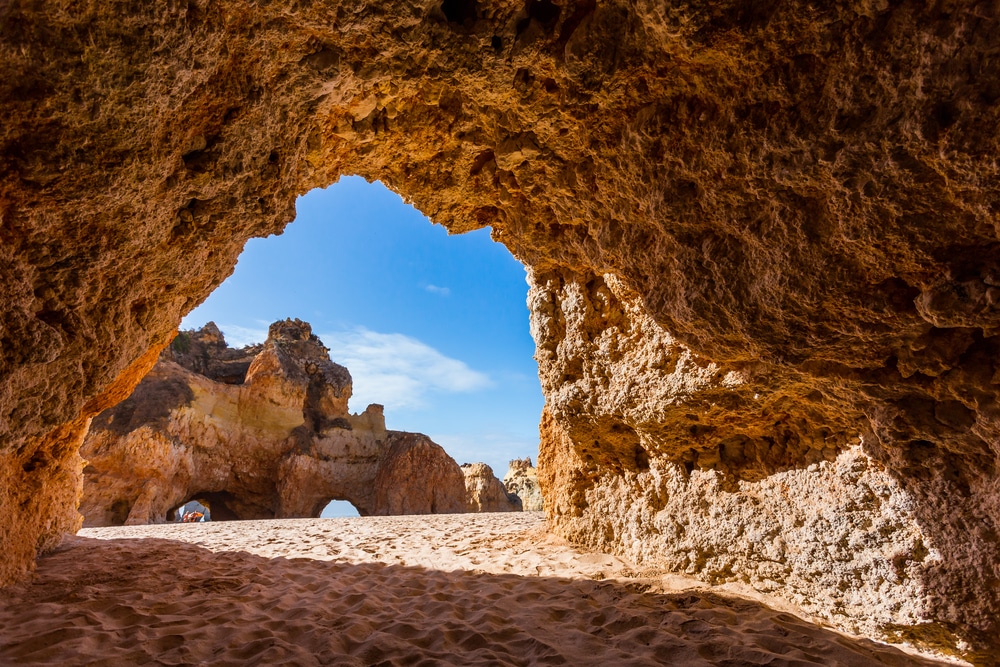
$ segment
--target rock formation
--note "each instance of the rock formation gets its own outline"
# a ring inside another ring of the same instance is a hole
[[[451,457],[441,455],[444,450],[421,434],[400,434],[393,441],[380,466],[374,481],[374,492],[379,514],[461,513],[466,511],[467,494],[461,469]]]
[[[305,322],[286,320],[272,324],[266,343],[237,350],[228,348],[220,331],[211,323],[199,331],[181,332],[127,400],[95,417],[80,453],[88,460],[80,509],[88,526],[156,523],[175,519],[176,508],[195,498],[209,507],[213,520],[317,516],[331,499],[348,500],[364,515],[464,512],[467,494],[461,469],[447,453],[424,435],[386,430],[381,405],[370,405],[361,415],[348,412],[352,381],[347,369],[330,361],[327,351]]]
[[[503,482],[496,478],[491,467],[484,463],[466,463],[461,466],[464,477],[464,484],[466,491],[466,510],[470,512],[495,512],[522,511],[522,504],[520,499],[514,494],[508,492]]]
[[[553,528],[566,535],[715,580],[748,581],[780,598],[803,600],[837,626],[934,644],[969,655],[1000,648],[1000,383],[1000,233],[1000,73],[995,46],[999,14],[990,3],[697,1],[678,4],[582,0],[270,3],[229,0],[101,5],[14,2],[0,4],[0,431],[1,581],[11,581],[78,523],[79,444],[89,418],[127,395],[169,341],[180,319],[229,274],[246,238],[277,232],[292,218],[294,196],[351,172],[382,181],[454,233],[485,226],[532,270],[531,310],[545,395],[539,474]]]
[[[521,502],[523,511],[540,511],[544,509],[543,497],[538,482],[537,471],[530,458],[511,460],[503,481],[504,486],[508,492],[517,495]]]

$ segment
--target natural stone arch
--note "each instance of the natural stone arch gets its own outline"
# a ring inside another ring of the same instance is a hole
[[[363,515],[464,512],[467,492],[460,466],[439,446],[424,435],[386,430],[382,406],[373,404],[357,415],[347,410],[353,383],[348,369],[331,361],[328,352],[308,324],[295,319],[272,323],[265,343],[236,349],[228,347],[220,330],[211,322],[200,330],[180,332],[147,376],[124,401],[94,417],[80,452],[87,462],[80,510],[88,527],[169,522],[176,509],[190,500],[202,501],[213,513],[213,520],[316,518],[332,497],[348,500]]]
[[[349,507],[360,516],[360,512],[356,506],[351,502],[344,498],[332,497],[320,502],[318,509],[316,509],[314,516],[318,517],[322,517],[323,513],[330,507],[340,508]],[[334,516],[341,516],[338,514]]]
[[[228,521],[237,520],[241,518],[229,508],[233,498],[225,492],[198,492],[191,494],[190,498],[182,503],[176,508],[167,513],[166,521],[178,521],[177,511],[183,508],[191,501],[195,501],[207,509],[211,521]]]
[[[257,3],[202,0],[160,4],[125,2],[112,8],[8,3],[0,12],[0,103],[5,121],[0,181],[2,334],[0,534],[7,549],[0,580],[9,581],[76,524],[77,450],[89,417],[124,397],[154,361],[181,317],[229,273],[246,238],[277,231],[291,218],[293,196],[350,172],[381,180],[454,232],[484,225],[534,272],[532,304],[547,403],[539,471],[555,528],[590,540],[588,502],[628,476],[717,472],[733,493],[762,476],[830,462],[860,433],[870,465],[884,467],[914,505],[913,522],[942,555],[931,567],[902,570],[921,577],[926,596],[916,614],[928,640],[995,646],[998,601],[996,360],[998,71],[992,49],[996,13],[961,2],[948,11],[910,1],[879,8],[864,2],[818,8],[812,3],[697,2],[685,4],[595,2]],[[642,364],[646,384],[620,387],[609,374],[625,357]],[[680,380],[672,403],[661,402],[671,379]],[[801,595],[778,581],[777,595]]]

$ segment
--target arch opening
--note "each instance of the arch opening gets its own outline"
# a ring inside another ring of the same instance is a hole
[[[263,343],[270,323],[288,316],[306,321],[329,351],[331,360],[348,368],[353,381],[349,409],[361,414],[369,404],[383,405],[387,427],[426,434],[459,461],[484,461],[501,476],[513,458],[538,458],[538,425],[543,401],[529,328],[524,267],[503,244],[492,241],[489,227],[453,236],[381,183],[349,175],[327,188],[316,189],[297,199],[295,220],[278,236],[249,240],[232,275],[183,320],[181,329],[196,328],[213,321],[232,347]]]
[[[321,510],[318,514],[319,518],[343,518],[360,517],[361,515],[358,509],[350,501],[343,499],[331,499],[323,505]]]
[[[129,400],[101,414],[81,450],[90,462],[81,510],[87,516],[106,510],[106,495],[125,486],[137,509],[128,519],[132,523],[182,520],[189,510],[215,521],[246,519],[463,511],[469,491],[458,461],[483,461],[501,476],[511,460],[537,457],[538,424],[542,401],[528,321],[524,267],[484,229],[453,237],[381,184],[354,177],[299,198],[296,220],[279,236],[249,241],[233,275],[185,318],[182,328]],[[398,460],[419,461],[404,452],[417,447],[440,465],[442,489],[421,492],[421,475],[385,458],[403,438]],[[159,471],[156,492],[143,490],[149,473],[130,451],[149,448],[178,467]],[[384,479],[413,486],[412,498],[380,496],[374,486],[381,469]],[[203,432],[170,426],[192,410],[215,426]],[[133,404],[169,395],[173,403],[158,410],[137,410]],[[200,502],[203,507],[163,506],[180,498]],[[349,503],[325,508],[331,499]]]
[[[233,508],[241,505],[236,497],[231,493],[225,491],[201,492],[188,495],[188,499],[166,511],[166,522],[232,521],[247,518],[256,518],[242,516]]]
[[[182,522],[188,523],[193,522],[207,522],[212,520],[211,509],[197,499],[192,498],[169,510],[166,516],[167,523]]]

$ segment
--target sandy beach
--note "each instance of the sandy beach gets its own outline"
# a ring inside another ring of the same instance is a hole
[[[709,588],[693,580],[635,568],[621,559],[579,549],[548,533],[540,512],[363,518],[227,522],[87,529],[41,560],[32,581],[0,591],[0,665],[810,665],[920,665],[947,664],[864,639],[851,638],[732,590]]]

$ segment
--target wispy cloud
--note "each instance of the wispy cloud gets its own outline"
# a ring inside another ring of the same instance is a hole
[[[319,335],[330,351],[331,358],[349,369],[354,380],[352,403],[352,410],[361,411],[368,403],[380,403],[391,409],[412,408],[424,405],[426,395],[434,391],[451,392],[470,392],[492,386],[492,382],[488,376],[471,368],[464,362],[447,356],[421,341],[402,334],[373,332],[363,327],[347,331]]]
[[[398,333],[381,333],[359,327],[349,330],[317,334],[330,351],[330,359],[349,368],[353,379],[352,411],[361,411],[370,403],[379,403],[390,409],[418,408],[426,405],[427,394],[434,392],[465,393],[493,386],[493,381],[485,374],[471,368],[464,362],[447,356],[420,340]],[[218,323],[230,347],[238,347],[265,342],[268,332],[266,323],[260,328]]]
[[[450,295],[450,288],[446,287],[443,287],[431,284],[427,284],[424,288],[426,291],[446,297]]]
[[[226,342],[230,347],[237,348],[255,344],[262,343],[266,340],[268,333],[268,327],[258,328],[247,327],[229,324],[216,324],[223,333]]]

